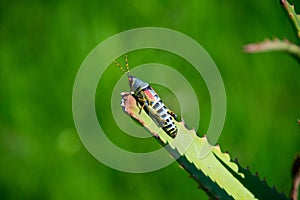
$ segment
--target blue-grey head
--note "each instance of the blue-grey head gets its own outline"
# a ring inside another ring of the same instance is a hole
[[[130,90],[137,94],[139,92],[144,89],[148,87],[150,85],[146,82],[145,82],[138,78],[134,76],[130,76],[128,73],[128,78]]]
[[[142,90],[149,86],[149,84],[136,77],[132,76],[130,76],[129,71],[129,67],[128,62],[127,55],[125,55],[126,67],[126,71],[116,60],[115,63],[128,77],[129,84],[130,90],[136,94],[137,94]]]

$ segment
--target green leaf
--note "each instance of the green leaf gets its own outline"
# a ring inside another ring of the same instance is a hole
[[[140,114],[135,98],[127,92],[121,93],[122,99],[122,103],[121,105],[125,113],[126,113],[147,129],[174,158],[178,158],[177,161],[198,183],[200,188],[204,189],[211,198],[216,199],[243,199],[247,200],[258,199],[282,199],[287,200],[287,198],[276,190],[268,186],[265,181],[261,181],[256,175],[252,175],[248,170],[243,168],[237,163],[232,161],[229,154],[221,152],[220,147],[218,146],[210,146],[206,137],[198,137],[194,129],[191,130],[187,129],[184,121],[178,122],[174,120],[178,130],[176,137],[172,138],[168,135],[159,127],[151,119],[143,109]]]
[[[297,45],[288,41],[287,39],[283,40],[281,40],[277,38],[276,38],[272,40],[268,39],[266,39],[262,42],[258,43],[254,43],[250,44],[244,46],[244,51],[248,53],[271,52],[271,51],[286,52],[300,59],[300,47]]]
[[[289,18],[294,26],[295,29],[297,34],[297,37],[300,38],[300,15],[299,15],[295,12],[294,5],[288,4],[290,3],[286,0],[280,0],[281,3],[284,9],[288,15]]]

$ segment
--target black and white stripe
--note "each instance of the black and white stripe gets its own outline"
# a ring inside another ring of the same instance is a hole
[[[176,125],[175,125],[171,115],[168,112],[169,109],[167,108],[159,97],[154,91],[155,90],[151,90],[151,92],[157,101],[153,102],[152,107],[157,113],[164,122],[165,123],[161,125],[164,131],[172,137],[174,138],[175,137],[177,133],[177,129]]]

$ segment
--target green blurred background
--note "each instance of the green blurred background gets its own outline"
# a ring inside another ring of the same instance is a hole
[[[260,0],[230,2],[226,1],[167,1],[152,0],[132,1],[91,1],[87,2],[61,1],[16,1],[0,1],[0,195],[0,199],[184,199],[192,198],[207,199],[205,193],[197,188],[196,183],[175,163],[161,170],[145,174],[130,174],[114,170],[104,165],[91,156],[80,141],[74,126],[72,115],[72,92],[74,79],[82,61],[96,45],[110,36],[132,28],[148,26],[164,27],[180,31],[198,41],[209,53],[219,68],[226,88],[228,109],[224,129],[219,141],[222,149],[229,151],[233,158],[238,158],[243,166],[249,165],[252,172],[258,171],[261,178],[266,177],[268,183],[289,194],[291,185],[290,171],[293,160],[300,149],[300,129],[296,121],[300,116],[300,66],[290,55],[278,53],[270,53],[255,55],[247,55],[242,52],[242,47],[245,43],[260,41],[267,37],[289,38],[292,42],[297,40],[278,1]],[[143,140],[130,137],[121,131],[114,122],[109,109],[112,86],[122,75],[121,71],[112,65],[100,81],[96,97],[98,117],[112,141],[123,148],[137,152],[159,148],[158,144],[151,138]],[[209,95],[201,78],[193,76],[194,72],[189,65],[173,54],[151,50],[146,50],[128,53],[132,67],[147,62],[157,62],[172,66],[183,74],[199,92],[198,97],[201,104],[201,120],[198,132],[202,136],[209,124],[210,110]],[[157,86],[157,90],[169,105],[176,104],[167,94],[167,88]],[[124,115],[124,120],[130,119]]]

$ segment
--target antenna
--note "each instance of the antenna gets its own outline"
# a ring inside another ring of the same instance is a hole
[[[125,59],[127,72],[127,75],[129,75],[129,70],[128,59],[127,55],[125,55]]]
[[[126,65],[125,63],[126,69],[126,70],[121,66],[123,65],[120,65],[115,59],[114,63],[128,76],[129,76],[129,68],[127,55],[125,55],[125,59]]]
[[[125,74],[126,72],[122,66],[115,60],[114,62]]]

